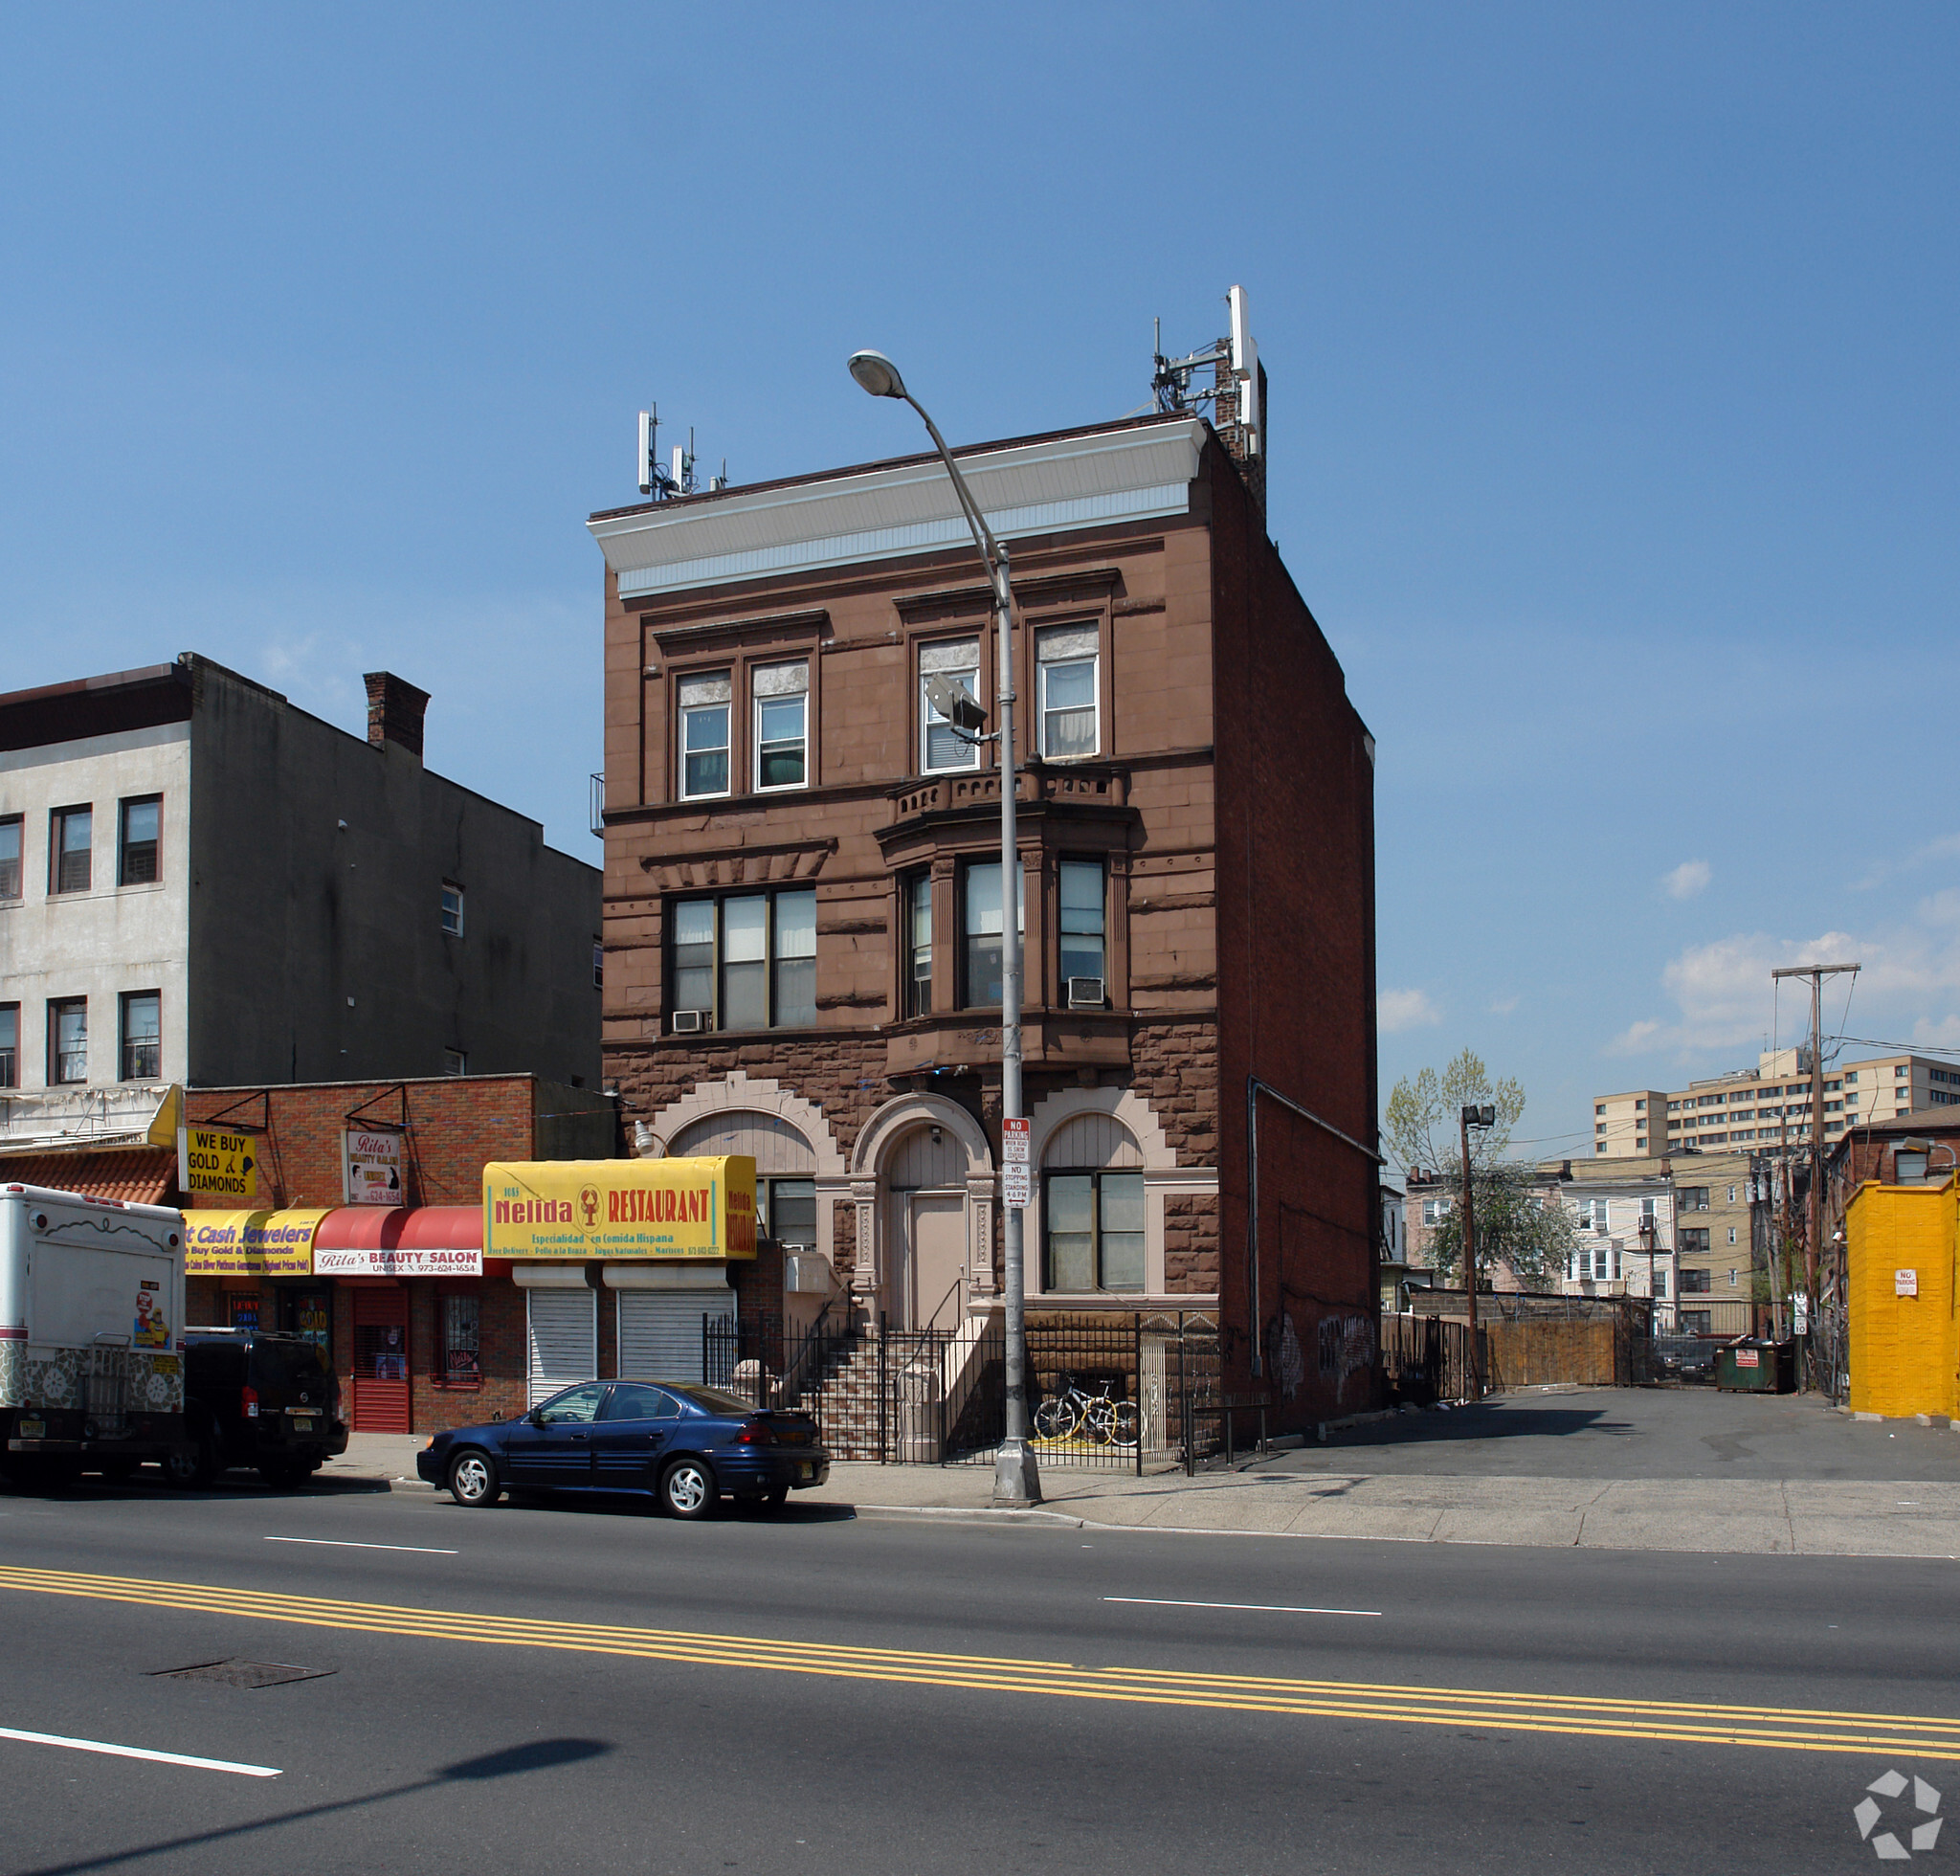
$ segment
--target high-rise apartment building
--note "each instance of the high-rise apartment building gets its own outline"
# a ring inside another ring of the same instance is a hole
[[[1745,1149],[1758,1152],[1809,1142],[1813,1095],[1808,1049],[1793,1048],[1761,1054],[1756,1069],[1695,1082],[1677,1091],[1644,1088],[1594,1097],[1593,1151],[1595,1157],[1642,1156],[1687,1150]],[[1824,1141],[1829,1146],[1849,1127],[1898,1118],[1916,1108],[1960,1105],[1960,1068],[1913,1054],[1899,1054],[1827,1068],[1824,1083]]]

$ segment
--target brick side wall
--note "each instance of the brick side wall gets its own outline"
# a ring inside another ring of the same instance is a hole
[[[1347,697],[1342,669],[1288,574],[1229,459],[1213,444],[1206,455],[1213,505],[1220,1043],[1221,1312],[1228,1387],[1249,1388],[1256,1337],[1283,1425],[1298,1425],[1375,1405],[1377,1168],[1366,1155],[1271,1101],[1259,1106],[1258,1296],[1249,1299],[1247,1080],[1254,1076],[1358,1141],[1372,1146],[1376,1134],[1373,771],[1365,727]]]

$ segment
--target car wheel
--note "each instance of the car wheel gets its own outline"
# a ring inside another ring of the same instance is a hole
[[[162,1467],[167,1485],[176,1489],[189,1489],[209,1485],[216,1469],[216,1455],[209,1440],[197,1440],[169,1448],[163,1457]]]
[[[693,1520],[709,1516],[716,1506],[718,1492],[712,1470],[704,1461],[695,1458],[684,1458],[671,1464],[662,1476],[659,1496],[663,1508],[674,1516]]]
[[[279,1489],[290,1489],[305,1482],[309,1475],[309,1468],[301,1462],[291,1460],[264,1461],[257,1468],[261,1478],[267,1485]]]
[[[103,1461],[100,1468],[100,1475],[105,1482],[111,1484],[124,1484],[135,1475],[139,1465],[138,1460],[124,1457]]]
[[[466,1508],[483,1508],[496,1505],[501,1493],[501,1486],[494,1461],[486,1454],[472,1449],[459,1455],[451,1465],[448,1478],[448,1487],[456,1503]]]

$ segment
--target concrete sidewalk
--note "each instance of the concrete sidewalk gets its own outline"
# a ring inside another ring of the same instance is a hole
[[[1035,1513],[992,1511],[991,1465],[918,1466],[836,1463],[825,1486],[794,1494],[791,1507],[849,1507],[863,1514],[1075,1523],[1162,1531],[1194,1530],[1303,1537],[1644,1551],[1960,1558],[1960,1484],[1785,1479],[1583,1479],[1544,1477],[1392,1476],[1365,1470],[1283,1471],[1284,1453],[1186,1478],[1180,1471],[1147,1475],[1047,1469],[1044,1506]],[[354,1489],[427,1490],[413,1471],[421,1436],[354,1435],[347,1453],[322,1471],[321,1483]]]

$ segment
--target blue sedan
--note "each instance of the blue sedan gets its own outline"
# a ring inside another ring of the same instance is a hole
[[[507,1487],[652,1494],[674,1516],[694,1519],[709,1515],[724,1492],[776,1509],[791,1489],[822,1485],[830,1465],[815,1420],[809,1414],[757,1408],[733,1394],[707,1385],[615,1379],[569,1386],[514,1419],[434,1434],[417,1457],[418,1476],[435,1487],[447,1487],[458,1505],[472,1508],[494,1506]]]

